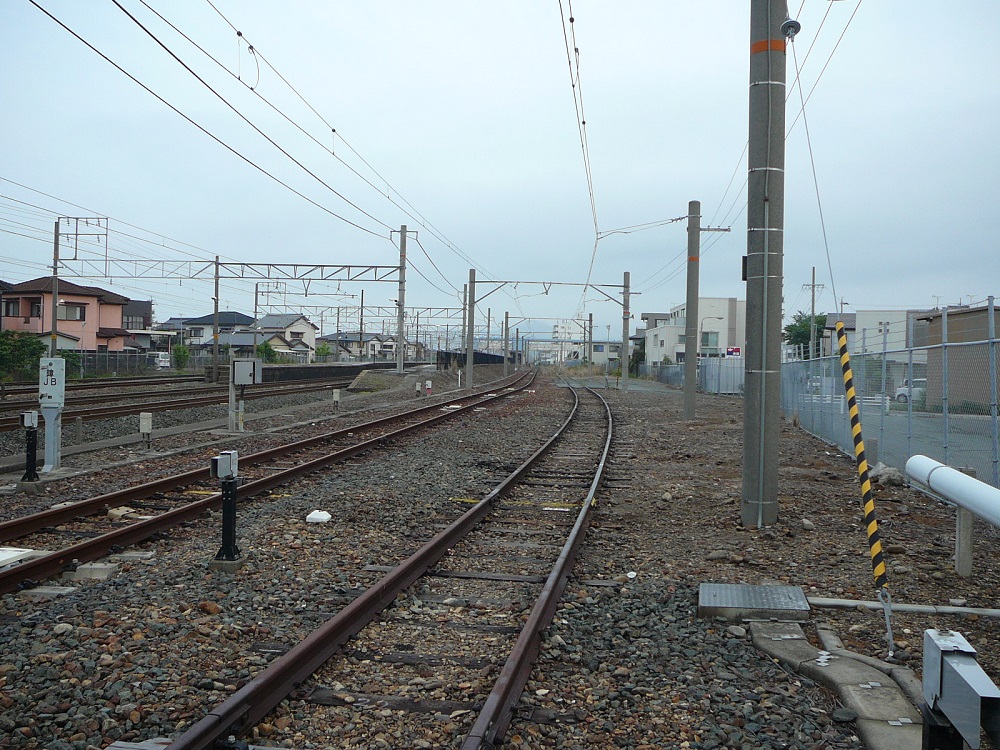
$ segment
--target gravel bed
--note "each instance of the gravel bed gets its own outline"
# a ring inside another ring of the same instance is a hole
[[[504,748],[862,748],[852,724],[833,721],[836,697],[753,650],[743,627],[695,618],[699,582],[801,585],[810,596],[872,600],[874,594],[853,460],[788,424],[782,426],[779,523],[763,530],[740,527],[742,401],[700,395],[698,420],[684,422],[679,391],[635,389],[606,392],[617,420],[609,480],[600,494],[594,521],[522,702],[536,712],[534,721],[516,720]],[[0,596],[0,743],[14,747],[88,750],[117,740],[175,736],[378,577],[364,565],[390,565],[414,550],[443,523],[469,506],[455,499],[481,496],[497,478],[525,458],[565,415],[566,394],[541,385],[535,393],[513,398],[478,433],[465,423],[409,438],[407,451],[376,451],[239,508],[239,543],[248,554],[248,564],[234,577],[206,570],[219,544],[219,515],[140,546],[155,557],[123,564],[118,576],[49,602],[31,602],[23,594]],[[995,605],[1000,568],[996,535],[976,525],[975,576],[962,580],[951,568],[954,512],[911,488],[886,484],[876,486],[876,503],[888,552],[890,585],[895,603]],[[453,747],[467,718],[426,714],[419,734],[405,735],[397,714],[347,707],[334,713],[295,700],[286,702],[261,731],[261,741],[287,747]],[[1000,631],[995,620],[973,616],[897,615],[894,619],[898,659],[919,671],[922,630],[929,627],[960,629],[976,647],[986,672],[1000,681]],[[885,659],[882,612],[814,609],[812,624],[830,624],[850,650]],[[456,648],[474,639],[424,627],[449,591],[446,581],[410,591],[396,606],[417,608],[399,638],[451,638]],[[517,588],[483,585],[482,598],[515,601]],[[330,524],[306,524],[305,515],[318,507],[334,514]],[[478,683],[443,694],[477,695],[486,685]],[[529,546],[514,553],[532,557]]]
[[[375,575],[361,571],[366,564],[390,565],[415,549],[435,532],[441,516],[455,515],[454,494],[482,496],[502,475],[504,466],[520,464],[564,416],[566,401],[562,393],[553,398],[530,393],[496,405],[478,429],[462,418],[451,426],[405,439],[406,451],[376,451],[304,480],[262,501],[240,503],[237,540],[247,555],[247,563],[235,577],[206,570],[220,543],[219,514],[138,547],[155,554],[151,560],[125,563],[117,576],[104,582],[85,584],[76,592],[49,602],[35,602],[21,594],[0,596],[0,654],[0,735],[14,747],[61,749],[103,747],[113,741],[175,735],[263,668],[277,650],[288,648],[354,597],[359,586],[373,582]],[[304,516],[320,507],[335,517],[330,524],[306,524]],[[318,738],[309,747],[324,747]]]
[[[328,394],[318,401],[317,393],[305,393],[280,395],[245,401],[245,411],[248,418],[263,412],[305,405],[316,405],[316,415],[333,415],[335,411],[346,412],[359,408],[359,402],[370,407],[376,400],[380,404],[415,400],[415,382],[433,379],[435,395],[455,387],[456,377],[449,371],[405,375],[401,384],[398,376],[378,373],[371,378],[372,387],[385,388],[375,393],[351,393],[341,390],[342,402],[339,410],[335,410],[332,397]],[[82,440],[78,440],[77,428],[73,419],[63,421],[63,448],[136,434],[138,430],[138,415],[128,415],[102,420],[87,420],[82,423]],[[154,430],[201,422],[227,419],[228,407],[224,404],[212,405],[152,413]],[[0,433],[0,457],[24,454],[24,435],[21,429]],[[502,376],[502,367],[488,367],[481,378]],[[44,421],[40,419],[38,451],[40,456],[44,448]],[[169,388],[182,394],[188,383]]]

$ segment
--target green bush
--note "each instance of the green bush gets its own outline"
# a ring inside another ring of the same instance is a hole
[[[172,352],[171,354],[174,368],[180,370],[186,370],[187,367],[190,361],[190,351],[186,345],[177,345],[172,348]]]

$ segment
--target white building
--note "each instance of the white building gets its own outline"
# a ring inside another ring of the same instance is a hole
[[[699,357],[743,356],[746,343],[746,301],[731,298],[698,298],[698,326],[699,337],[697,352]],[[645,338],[645,363],[650,364],[660,364],[666,361],[677,363],[684,361],[687,323],[686,304],[673,307],[668,313],[642,313],[640,317],[646,325]]]
[[[289,343],[288,350],[306,358],[310,363],[314,358],[316,343],[316,332],[320,329],[303,314],[288,313],[290,314],[268,314],[255,321],[252,328],[260,331],[265,338],[269,335],[277,334]]]

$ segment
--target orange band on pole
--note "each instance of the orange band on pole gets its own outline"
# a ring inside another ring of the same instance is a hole
[[[760,52],[771,51],[777,51],[784,52],[786,49],[786,43],[784,39],[771,39],[769,40],[764,40],[752,43],[750,47],[751,54],[756,54]]]
[[[694,262],[695,262],[699,261],[699,257],[697,256],[689,256],[687,261]]]

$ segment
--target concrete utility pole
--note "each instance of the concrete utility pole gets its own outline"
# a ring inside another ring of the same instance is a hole
[[[696,411],[698,328],[700,228],[700,201],[690,201],[688,209],[687,244],[688,253],[685,316],[685,348],[683,406],[685,420],[694,419]]]
[[[588,367],[592,367],[593,363],[594,346],[593,337],[593,313],[588,314],[587,345],[587,361]]]
[[[219,308],[220,286],[219,255],[215,256],[214,271],[214,296],[213,300],[214,304],[213,325],[213,370],[211,382],[216,383],[219,381]]]
[[[466,379],[465,388],[470,389],[473,385],[474,353],[474,319],[476,296],[475,288],[476,280],[476,274],[474,268],[469,271],[468,294],[467,325],[466,338]]]
[[[811,360],[817,356],[815,344],[816,338],[815,315],[815,298],[816,290],[824,288],[823,284],[816,284],[815,277],[815,267],[812,267],[812,283],[808,285],[803,285],[803,288],[808,287],[811,289],[811,303],[810,326],[810,338],[808,359]]]
[[[629,353],[628,348],[630,328],[630,321],[631,317],[629,305],[630,285],[630,272],[626,271],[623,278],[623,335],[621,360],[622,380],[622,390],[628,392],[629,376],[628,370],[629,366]]]
[[[463,311],[462,316],[462,323],[461,336],[458,349],[464,350],[465,354],[464,359],[468,360],[468,353],[465,348],[466,344],[468,317],[468,284],[463,285],[463,294],[462,307]]]
[[[509,344],[509,312],[505,311],[504,315],[503,332],[503,375],[505,378],[508,374],[508,361],[510,349]]]
[[[58,356],[57,352],[58,346],[58,332],[57,327],[58,299],[59,295],[58,284],[59,247],[60,229],[59,218],[55,220],[54,233],[53,259],[51,288],[52,294],[51,317],[52,318],[50,327],[51,331],[50,351],[49,356],[53,358]]]
[[[406,238],[407,229],[406,225],[402,225],[400,231],[400,259],[397,306],[397,357],[396,370],[397,374],[402,375],[404,370],[404,366],[406,345],[404,335],[404,323],[406,252]]]
[[[793,37],[800,27],[796,21],[786,20],[784,0],[751,0],[747,236],[747,299],[746,312],[747,350],[745,363],[744,454],[742,484],[741,522],[745,527],[770,525],[778,520],[777,483],[780,427],[780,358],[782,313],[785,102],[786,37]]]

